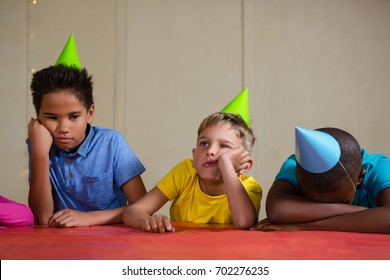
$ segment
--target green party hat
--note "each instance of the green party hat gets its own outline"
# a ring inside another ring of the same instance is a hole
[[[222,112],[231,113],[240,115],[249,127],[249,120],[248,99],[248,88],[246,88],[236,97],[225,107],[220,111]]]
[[[62,64],[71,67],[76,67],[77,69],[81,69],[80,61],[79,60],[76,46],[73,34],[71,34],[67,42],[62,51],[55,64],[56,65]]]

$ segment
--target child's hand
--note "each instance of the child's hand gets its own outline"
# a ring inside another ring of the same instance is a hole
[[[260,221],[249,230],[268,231],[292,231],[299,230],[298,228],[298,224],[294,225],[295,224],[276,224],[271,222],[266,218]]]
[[[155,216],[150,216],[142,220],[141,227],[143,231],[158,233],[171,232],[175,232],[175,229],[170,222],[169,218],[167,216],[163,215],[153,215]]]
[[[238,148],[232,149],[227,151],[220,155],[219,160],[219,165],[220,169],[228,160],[233,166],[234,170],[238,173],[243,173],[243,170],[247,170],[250,165],[251,157],[250,159],[249,152],[245,150],[244,150],[243,146]]]
[[[59,211],[55,213],[49,218],[49,222],[48,223],[49,227],[54,227],[63,228],[74,227],[91,226],[91,221],[90,217],[89,212],[82,212],[70,209],[65,209]]]
[[[37,120],[35,119],[31,119],[28,125],[28,135],[31,146],[32,151],[36,152],[40,152],[43,154],[48,154],[50,150],[50,148],[53,142],[53,138],[51,134],[48,129]]]

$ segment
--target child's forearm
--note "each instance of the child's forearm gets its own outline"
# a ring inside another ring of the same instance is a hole
[[[366,209],[366,207],[352,205],[339,203],[321,203],[309,200],[298,195],[290,194],[286,194],[282,197],[276,198],[269,194],[267,198],[266,209],[268,218],[271,222],[284,224],[312,222],[336,216],[359,212]]]
[[[359,212],[348,214],[336,216],[313,222],[309,223],[305,223],[293,225],[298,230],[315,230],[338,231],[354,232],[375,233],[382,233],[386,234],[390,233],[390,207],[379,207],[377,208],[370,208]]]
[[[257,216],[256,210],[249,196],[244,189],[240,183],[240,186],[230,188],[231,190],[227,192],[228,199],[231,213],[234,226],[241,229],[247,229],[254,225],[257,221],[258,217]]]
[[[76,227],[93,226],[115,224],[123,224],[123,213],[126,206],[122,207],[113,209],[105,210],[99,210],[86,212],[82,212],[77,210],[69,209],[65,209],[58,211],[51,216],[49,220],[49,227],[58,227],[62,228],[69,227]]]
[[[291,224],[312,222],[332,217],[361,211],[367,208],[366,207],[350,205],[351,204],[335,203],[322,203],[310,200],[300,195],[290,183],[283,180],[279,180],[274,182],[268,193],[266,203],[266,210],[268,219],[273,223],[282,224]]]
[[[151,216],[140,209],[131,205],[124,210],[123,217],[123,221],[126,225],[137,228],[142,228],[142,222],[147,218]]]
[[[299,230],[325,230],[346,231],[355,232],[378,233],[390,233],[390,187],[380,192],[376,200],[376,208],[369,208],[354,212],[343,214],[327,218],[310,223],[299,224],[297,225]]]
[[[224,182],[229,203],[230,210],[232,217],[233,223],[236,228],[247,229],[254,225],[258,220],[256,209],[251,200],[248,194],[242,184],[232,165],[227,165],[220,169],[221,171]]]
[[[31,173],[30,186],[28,198],[29,205],[33,212],[37,223],[40,224],[47,224],[50,216],[53,214],[54,205],[52,197],[52,187],[50,182],[49,171],[49,155],[40,156],[31,154]]]
[[[92,226],[100,225],[119,224],[123,224],[123,214],[127,206],[125,206],[118,208],[114,209],[106,210],[95,211],[89,212],[90,220],[89,225]]]

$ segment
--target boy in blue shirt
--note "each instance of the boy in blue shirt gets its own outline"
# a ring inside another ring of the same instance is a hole
[[[95,127],[91,125],[95,110],[92,79],[85,68],[81,69],[75,49],[73,36],[71,36],[55,66],[48,67],[35,73],[32,79],[31,86],[33,101],[37,115],[37,119],[31,119],[28,125],[28,143],[30,174],[29,204],[38,224],[47,224],[52,227],[68,227],[100,225],[122,223],[122,216],[127,203],[133,203],[144,195],[146,191],[140,175],[146,170],[120,133],[111,129]],[[62,58],[64,52],[68,54],[74,52],[70,57],[65,55],[65,62]]]
[[[355,138],[345,131],[335,128],[324,128],[313,131],[296,128],[296,154],[289,157],[280,170],[268,194],[266,202],[267,219],[261,221],[253,228],[264,231],[283,230],[287,231],[302,230],[318,230],[341,231],[375,233],[390,233],[390,160],[382,154],[367,154],[365,150],[361,148]]]

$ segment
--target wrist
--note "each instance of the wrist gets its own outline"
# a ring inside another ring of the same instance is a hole
[[[39,149],[32,149],[30,154],[32,158],[41,159],[39,160],[44,160],[49,159],[49,150],[45,151],[47,150]]]

